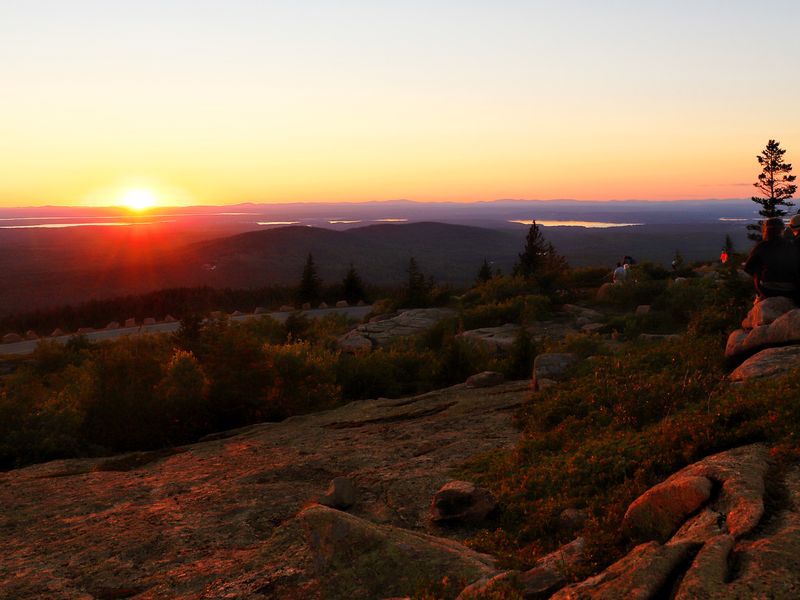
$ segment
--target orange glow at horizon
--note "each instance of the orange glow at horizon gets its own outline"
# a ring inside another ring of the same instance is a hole
[[[154,193],[146,189],[132,189],[126,191],[120,199],[121,204],[132,211],[141,212],[159,205],[159,202]]]

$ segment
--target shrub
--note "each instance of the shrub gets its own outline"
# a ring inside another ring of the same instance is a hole
[[[471,306],[479,304],[484,304],[501,303],[508,300],[533,293],[537,291],[535,284],[521,276],[498,276],[479,284],[474,287],[463,296],[464,306]]]
[[[266,380],[263,399],[264,410],[263,417],[267,419],[281,419],[294,414],[303,414],[311,411],[332,408],[341,400],[341,388],[336,382],[336,354],[323,349],[313,347],[307,342],[295,342],[283,345],[268,345],[264,347]]]
[[[436,371],[437,355],[430,350],[420,349],[408,342],[400,342],[389,348],[380,348],[368,353],[362,353],[354,355],[342,353],[339,357],[336,365],[337,375],[337,382],[341,385],[344,398],[351,399],[375,398],[380,396],[395,397],[427,391],[432,388]]]
[[[522,324],[544,319],[550,316],[553,305],[547,296],[536,294],[529,294],[497,302],[480,305],[465,309],[462,314],[462,321],[465,329],[472,329],[497,326],[509,323]]]
[[[84,389],[79,392],[81,405],[84,412],[83,435],[88,442],[116,451],[158,447],[168,443],[167,423],[153,390],[162,378],[162,365],[168,363],[170,348],[157,336],[123,337],[110,344],[101,344],[92,357],[83,366],[88,372]]]
[[[192,353],[176,349],[164,367],[162,379],[157,385],[155,392],[160,401],[159,411],[164,424],[164,434],[171,445],[190,441],[199,434],[210,429],[210,407],[208,403],[210,384],[201,366]]]

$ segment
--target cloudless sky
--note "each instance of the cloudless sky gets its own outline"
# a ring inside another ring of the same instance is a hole
[[[500,198],[667,199],[750,196],[758,168],[754,157],[771,137],[779,140],[800,168],[800,1],[782,0],[762,4],[740,0],[393,1],[99,0],[0,0],[0,205],[112,204],[130,187],[153,189],[167,204],[302,201],[351,201],[393,199],[472,201]]]

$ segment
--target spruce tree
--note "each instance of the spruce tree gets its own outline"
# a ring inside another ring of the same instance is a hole
[[[762,168],[762,172],[758,175],[758,179],[753,185],[761,192],[762,196],[755,196],[750,199],[760,205],[759,215],[765,219],[776,217],[784,217],[787,213],[785,209],[794,205],[790,201],[798,187],[793,183],[797,177],[790,174],[792,170],[792,165],[784,162],[783,158],[786,150],[781,148],[779,142],[773,140],[769,140],[764,150],[756,157],[759,164]],[[748,236],[751,240],[761,241],[761,220],[757,224],[747,224]]]
[[[297,301],[300,303],[315,303],[319,301],[321,296],[321,281],[317,273],[316,267],[311,253],[309,253],[302,272],[300,284],[297,293]]]
[[[559,272],[566,268],[566,260],[557,253],[553,245],[545,239],[534,219],[529,229],[524,249],[518,256],[518,260],[514,267],[514,275],[518,275],[528,279],[536,279],[540,284],[548,286],[552,283]]]
[[[364,285],[362,280],[355,269],[353,263],[350,263],[349,269],[348,269],[342,282],[343,296],[346,301],[350,304],[357,304],[359,301],[366,300],[366,293],[364,289]]]
[[[481,283],[487,282],[493,278],[491,268],[486,258],[485,257],[483,263],[477,275],[476,282]]]
[[[407,282],[405,288],[405,296],[403,304],[409,307],[424,307],[430,302],[429,293],[433,286],[431,280],[426,279],[419,267],[415,258],[411,257],[409,261],[409,265],[407,269]]]
[[[724,247],[723,245],[725,251],[729,256],[733,254],[734,249],[734,245],[732,240],[729,234],[726,234],[724,243]]]

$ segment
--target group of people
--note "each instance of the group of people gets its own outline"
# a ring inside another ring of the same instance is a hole
[[[756,291],[759,299],[775,296],[787,296],[800,303],[800,214],[793,216],[788,227],[785,227],[783,220],[779,218],[770,218],[762,221],[762,239],[751,251],[743,267],[745,272],[753,276]]]
[[[621,262],[617,262],[615,268],[612,272],[612,279],[613,283],[623,283],[627,279],[630,267],[637,262],[630,256],[626,255]]]

